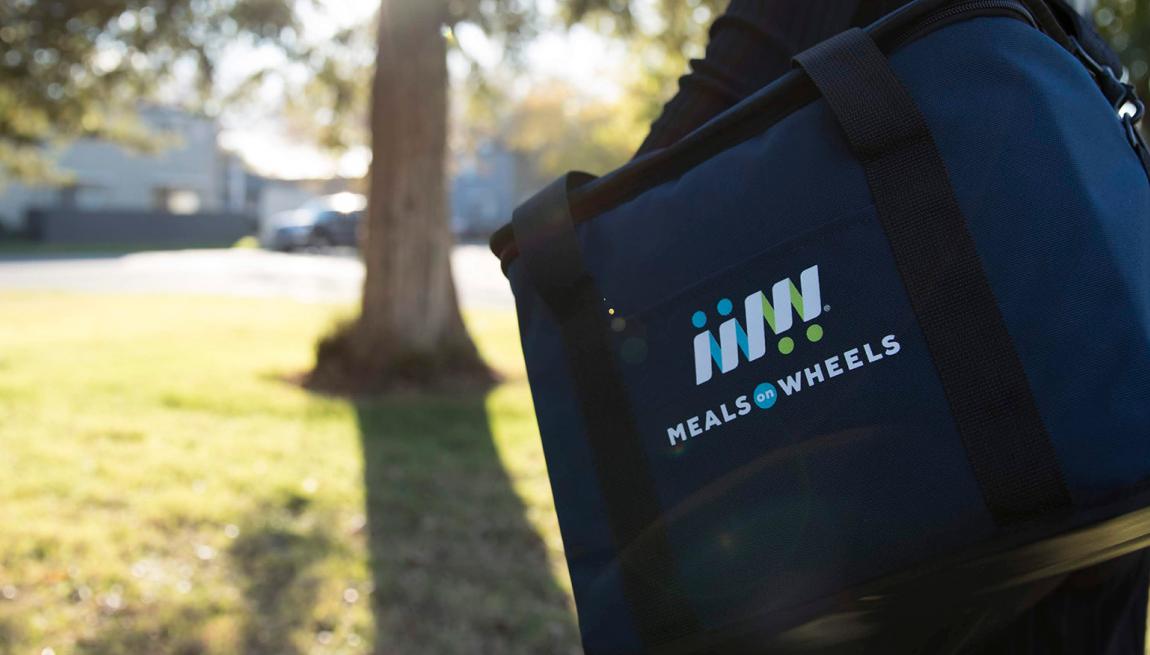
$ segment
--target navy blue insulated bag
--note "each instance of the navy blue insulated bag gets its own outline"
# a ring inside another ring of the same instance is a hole
[[[964,602],[1150,546],[1150,199],[1146,149],[1135,127],[1143,109],[1109,50],[1059,0],[918,0],[864,30],[847,31],[796,57],[796,69],[672,146],[599,178],[571,173],[527,201],[493,240],[516,296],[522,343],[587,653],[773,652],[807,638],[846,639],[890,608]]]

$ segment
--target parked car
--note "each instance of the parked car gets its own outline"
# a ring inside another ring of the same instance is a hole
[[[362,195],[343,193],[316,199],[297,209],[273,215],[263,235],[264,246],[270,249],[285,252],[305,250],[320,250],[340,246],[356,247],[365,201]]]

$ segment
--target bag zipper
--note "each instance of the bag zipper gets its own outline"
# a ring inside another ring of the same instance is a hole
[[[896,48],[915,40],[951,21],[961,18],[965,18],[968,13],[977,13],[984,16],[995,15],[1000,13],[1013,14],[1022,19],[1033,27],[1037,27],[1037,21],[1029,9],[1018,0],[971,0],[945,7],[929,14],[913,25],[905,33],[894,39],[892,47]]]

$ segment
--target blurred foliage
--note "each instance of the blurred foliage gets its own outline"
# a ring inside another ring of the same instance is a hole
[[[702,55],[708,25],[727,0],[628,0],[564,0],[553,14],[539,11],[537,3],[524,0],[450,0],[445,7],[445,35],[454,54],[467,68],[465,83],[455,89],[456,107],[453,146],[465,152],[484,142],[498,141],[526,156],[532,171],[543,180],[571,167],[605,172],[625,162],[638,146],[665,101],[674,93],[674,81],[686,71],[688,57]],[[366,121],[370,87],[375,18],[346,30],[316,49],[309,64],[312,75],[284,99],[289,132],[300,139],[317,142],[335,152],[370,142]],[[524,92],[522,81],[524,47],[542,31],[569,28],[582,25],[626,45],[626,56],[620,60],[620,77],[626,80],[623,97],[607,100],[592,98],[562,82],[547,79]],[[462,25],[476,27],[500,48],[503,61],[494,69],[485,69],[455,37]]]
[[[289,0],[6,0],[0,3],[0,156],[0,177],[43,178],[56,174],[43,146],[78,137],[106,138],[141,148],[155,147],[156,142],[133,118],[138,101],[149,98],[162,83],[176,83],[203,97],[212,88],[216,63],[226,47],[237,39],[248,39],[255,44],[274,43],[291,50],[296,44],[297,23]]]
[[[303,62],[310,74],[284,96],[282,108],[287,135],[301,141],[315,143],[332,152],[341,152],[355,146],[369,143],[368,122],[372,71],[374,64],[374,27],[378,21],[377,14],[362,23],[342,30],[323,44],[318,44]]]
[[[602,173],[625,163],[637,149],[652,122],[675,91],[675,80],[687,71],[688,60],[703,54],[709,25],[728,0],[568,0],[560,4],[558,14],[550,17],[552,28],[572,28],[581,25],[614,40],[624,48],[616,81],[621,81],[621,93],[598,97],[558,80],[536,81],[525,90],[512,65],[493,72],[473,65],[467,84],[458,91],[463,95],[455,144],[462,150],[472,149],[482,141],[497,141],[526,156],[531,172],[542,182],[571,169]],[[498,34],[511,52],[510,63],[517,63],[515,55],[524,38],[522,33]],[[543,17],[536,15],[533,30],[539,30]]]
[[[79,137],[107,138],[145,151],[165,145],[134,120],[136,106],[162,88],[174,88],[209,114],[241,101],[275,75],[284,83],[283,108],[288,135],[338,152],[368,143],[367,120],[376,19],[346,29],[321,43],[302,43],[297,2],[320,6],[321,0],[7,0],[0,7],[0,178],[47,179],[57,174],[44,147]],[[728,0],[559,0],[548,13],[529,0],[436,0],[442,2],[446,35],[455,53],[470,67],[466,85],[457,90],[466,134],[463,143],[497,139],[521,149],[533,159],[540,175],[551,175],[561,161],[599,171],[621,163],[642,138],[645,128],[675,91],[675,79],[686,71],[689,59],[703,54],[708,27]],[[619,64],[625,87],[622,97],[608,101],[589,99],[562,84],[546,81],[525,93],[521,78],[524,46],[542,31],[582,25],[625,44],[627,56]],[[1150,97],[1150,0],[1100,0],[1095,15],[1100,30],[1118,49],[1142,95]],[[239,40],[255,46],[271,44],[285,52],[294,71],[262,69],[224,96],[215,87],[217,68],[225,49]],[[502,48],[503,60],[497,71],[482,68],[456,40],[453,29],[463,24],[474,25]],[[546,111],[564,120],[546,121]]]
[[[1100,32],[1120,54],[1132,81],[1136,85],[1139,94],[1144,100],[1150,98],[1150,87],[1147,83],[1150,70],[1150,0],[1100,0],[1094,14],[1095,21]]]
[[[289,136],[339,152],[369,142],[366,122],[374,44],[374,18],[342,31],[322,43],[303,43],[295,2],[322,4],[322,0],[9,0],[0,4],[0,178],[51,180],[60,176],[46,147],[80,137],[106,138],[141,150],[156,150],[166,144],[136,121],[136,105],[167,85],[209,113],[237,104],[275,75],[286,89],[282,107]],[[503,70],[520,71],[522,47],[541,31],[580,24],[628,43],[626,96],[613,104],[582,100],[572,90],[549,85],[515,99],[508,94],[515,72],[497,79],[477,64],[446,30],[454,50],[470,67],[464,102],[472,132],[514,143],[537,157],[540,174],[551,174],[562,159],[601,170],[621,163],[639,141],[686,66],[687,57],[701,54],[708,25],[725,0],[566,0],[557,4],[557,12],[544,17],[529,0],[438,0],[443,2],[445,26],[474,25],[500,44],[504,55]],[[226,95],[216,95],[216,69],[227,46],[242,40],[254,46],[272,44],[287,53],[298,74],[270,69],[259,70]],[[540,112],[555,109],[565,120],[549,124]]]
[[[569,85],[553,82],[533,89],[504,115],[498,135],[500,141],[513,150],[528,155],[534,174],[541,180],[550,180],[568,170],[581,170],[599,173],[615,168],[631,157],[645,133],[641,112],[633,97],[625,97],[615,101],[589,100]]]
[[[601,33],[624,39],[628,44],[638,74],[632,76],[630,92],[643,106],[642,116],[648,124],[657,117],[662,106],[674,93],[676,79],[686,73],[689,59],[703,56],[708,30],[715,17],[724,10],[730,0],[566,0],[563,16],[569,26],[583,22]]]
[[[303,61],[309,73],[302,83],[296,84],[284,98],[284,109],[289,135],[318,144],[322,147],[336,153],[369,143],[368,118],[378,18],[376,14],[361,23],[343,30],[324,43],[315,45]],[[489,91],[489,81],[475,61],[468,58],[455,40],[451,28],[462,23],[472,24],[503,42],[508,64],[518,67],[523,45],[540,32],[541,24],[535,2],[528,0],[425,0],[442,4],[446,37],[453,51],[463,56],[470,66],[468,93],[482,96]]]

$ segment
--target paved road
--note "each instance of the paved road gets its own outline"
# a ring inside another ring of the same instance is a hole
[[[352,255],[292,255],[245,249],[146,252],[111,256],[0,256],[0,291],[13,289],[108,293],[227,295],[245,297],[279,297],[311,302],[353,302],[358,299],[363,279],[363,265]],[[484,246],[464,245],[456,248],[453,254],[453,268],[462,303],[468,307],[509,309],[513,307],[512,295],[496,260]]]

